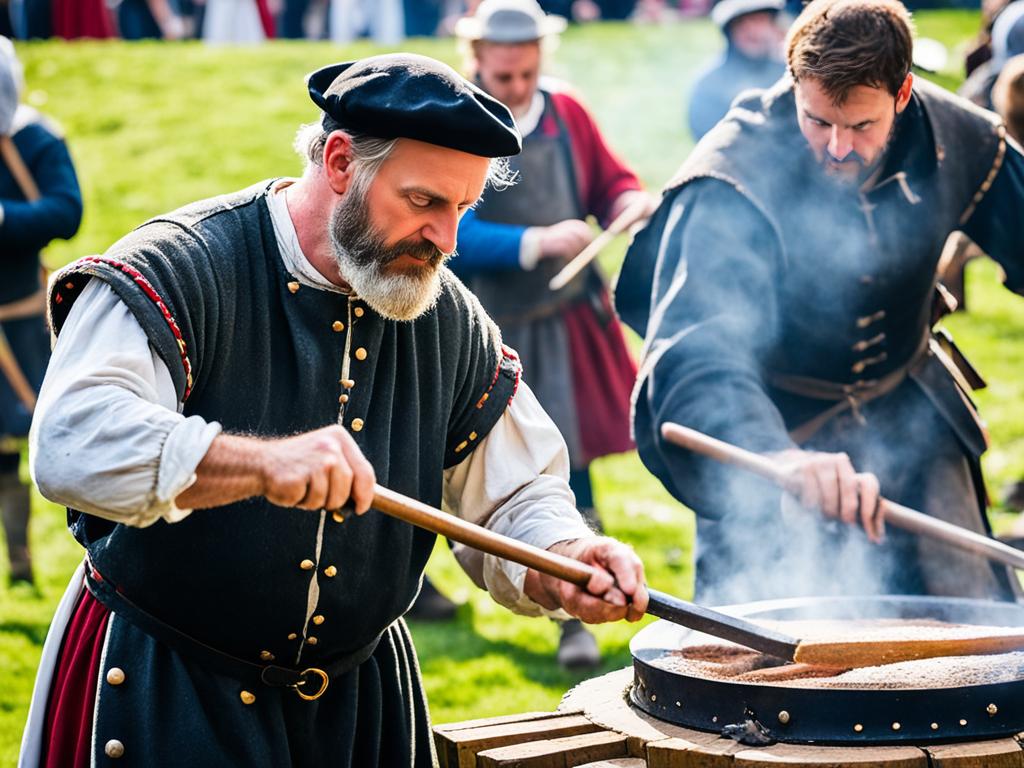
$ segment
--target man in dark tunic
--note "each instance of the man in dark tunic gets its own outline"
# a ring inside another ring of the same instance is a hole
[[[0,283],[0,507],[10,566],[9,581],[31,584],[33,580],[28,534],[30,510],[30,488],[20,480],[19,467],[22,443],[27,436],[37,393],[45,373],[50,343],[45,321],[45,289],[39,254],[52,239],[73,237],[77,231],[82,217],[82,199],[73,163],[58,126],[30,106],[18,103],[23,86],[21,67],[10,41],[0,36],[0,261],[3,279]]]
[[[786,43],[790,77],[742,101],[705,139],[671,182],[659,210],[630,248],[617,291],[616,304],[624,320],[647,337],[635,399],[634,431],[643,460],[673,494],[698,513],[697,594],[701,600],[732,601],[813,593],[918,593],[1006,597],[1012,588],[1004,570],[935,542],[889,530],[884,541],[876,503],[878,493],[963,527],[987,533],[979,458],[987,445],[963,378],[930,333],[937,261],[949,232],[960,228],[1005,268],[1007,288],[1024,293],[1024,156],[994,116],[910,74],[912,41],[908,13],[893,0],[814,0],[797,20]],[[773,457],[790,468],[803,506],[821,509],[831,522],[796,512],[765,484],[669,445],[659,435],[663,422],[677,422]]]
[[[594,236],[586,217],[591,214],[606,225],[635,201],[650,202],[635,174],[608,148],[592,116],[564,84],[541,77],[543,44],[564,28],[564,19],[545,15],[534,0],[484,0],[474,16],[460,20],[455,32],[471,45],[477,84],[511,109],[524,136],[522,153],[512,161],[519,180],[512,189],[490,191],[460,224],[459,255],[452,268],[463,278],[502,329],[503,338],[521,354],[526,378],[567,441],[572,469],[570,483],[580,508],[595,527],[599,527],[590,478],[590,464],[595,458],[633,448],[629,433],[629,396],[636,372],[598,268],[591,265],[560,291],[551,291],[549,282]],[[600,662],[595,641],[577,621],[563,624],[558,659],[563,666],[594,666]]]
[[[51,284],[50,309],[57,342],[32,433],[34,475],[43,494],[68,506],[70,527],[88,554],[59,609],[44,651],[22,752],[23,766],[87,766],[121,759],[144,766],[430,766],[436,763],[415,654],[401,617],[415,597],[435,536],[370,509],[375,482],[496,530],[599,566],[587,593],[505,561],[464,552],[467,568],[501,603],[526,614],[569,611],[590,622],[639,616],[645,605],[641,566],[627,546],[590,534],[572,505],[564,445],[519,376],[519,362],[470,293],[442,265],[454,247],[458,218],[478,198],[487,179],[502,178],[493,159],[516,153],[521,142],[507,110],[440,63],[421,56],[395,54],[326,67],[309,77],[309,94],[324,114],[297,141],[308,161],[301,180],[276,179],[151,220],[99,256],[82,258],[59,273]],[[346,502],[361,516],[342,524]]]

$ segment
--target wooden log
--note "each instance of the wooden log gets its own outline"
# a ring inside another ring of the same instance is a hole
[[[921,749],[912,746],[834,747],[811,745],[777,744],[769,747],[759,748],[744,747],[735,754],[734,768],[761,768],[767,765],[790,765],[805,768],[850,768],[854,766],[888,768],[929,768],[928,758]]]
[[[481,751],[477,756],[477,768],[571,768],[600,760],[628,756],[628,738],[612,731],[600,731],[570,737],[533,741]]]
[[[1024,768],[1024,751],[1016,739],[1008,738],[979,742],[928,746],[924,748],[930,758],[932,768]]]
[[[576,768],[647,768],[647,762],[642,758],[612,758],[614,759],[601,760],[584,764]]]
[[[442,732],[434,732],[440,764],[446,768],[477,768],[479,753],[490,749],[530,742],[547,740],[602,731],[602,728],[581,715],[555,715],[550,717],[493,724],[484,723],[464,729],[453,728]]]

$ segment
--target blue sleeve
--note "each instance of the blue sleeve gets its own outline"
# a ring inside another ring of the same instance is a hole
[[[988,255],[1001,265],[1006,275],[1006,286],[1016,293],[1024,295],[1024,239],[1021,235],[1021,223],[1024,219],[1024,157],[1019,146],[1009,140],[1003,164],[991,186],[962,230]]]
[[[7,198],[0,199],[4,213],[0,229],[0,241],[17,251],[39,251],[55,238],[70,239],[77,231],[82,217],[82,198],[72,161],[64,142],[41,127],[32,126],[18,133],[15,138],[16,144],[42,196],[36,202]]]
[[[463,280],[483,272],[518,269],[520,265],[519,256],[522,237],[527,227],[523,226],[491,222],[480,219],[476,212],[470,208],[463,217],[460,223],[457,238],[457,255],[450,263],[450,268]]]

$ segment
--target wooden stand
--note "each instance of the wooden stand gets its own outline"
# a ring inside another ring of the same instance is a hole
[[[787,765],[809,768],[837,768],[878,766],[882,768],[1024,768],[1024,750],[1016,737],[967,743],[921,746],[829,747],[782,744],[759,748],[745,746],[714,734],[680,727],[654,719],[628,704],[628,691],[634,677],[631,667],[583,682],[564,696],[557,712],[515,715],[436,726],[434,732],[441,768],[740,768]]]

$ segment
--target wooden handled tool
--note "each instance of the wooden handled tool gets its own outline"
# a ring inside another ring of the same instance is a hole
[[[880,511],[886,522],[913,533],[937,539],[960,549],[1018,569],[1024,569],[1024,552],[983,535],[935,518],[889,500],[881,498]],[[662,425],[661,434],[670,443],[710,458],[742,468],[767,478],[786,490],[792,481],[784,468],[770,458],[722,441],[682,425],[667,422]]]
[[[596,572],[593,566],[519,541],[442,512],[414,499],[377,485],[372,505],[374,509],[484,552],[521,564],[545,574],[570,582],[584,589]],[[714,611],[649,588],[648,613],[681,625],[784,659],[793,659],[799,640],[730,615]],[[348,509],[335,513],[335,519],[350,519],[351,513]]]
[[[648,202],[645,196],[640,196],[623,210],[612,222],[607,229],[603,231],[557,273],[549,282],[549,288],[554,292],[564,287],[590,263],[612,240],[642,218],[647,208]]]
[[[806,642],[752,622],[697,605],[649,588],[648,613],[692,629],[742,645],[778,658],[801,663],[846,667],[869,666],[908,659],[967,653],[994,653],[1024,647],[1024,634],[949,640],[934,640],[924,646],[918,641],[856,642]],[[573,583],[585,589],[596,570],[590,565],[510,538],[442,512],[421,502],[377,485],[372,505],[374,509],[484,552],[521,564],[545,574]],[[339,510],[333,514],[336,520],[343,521],[353,516],[350,510]]]

